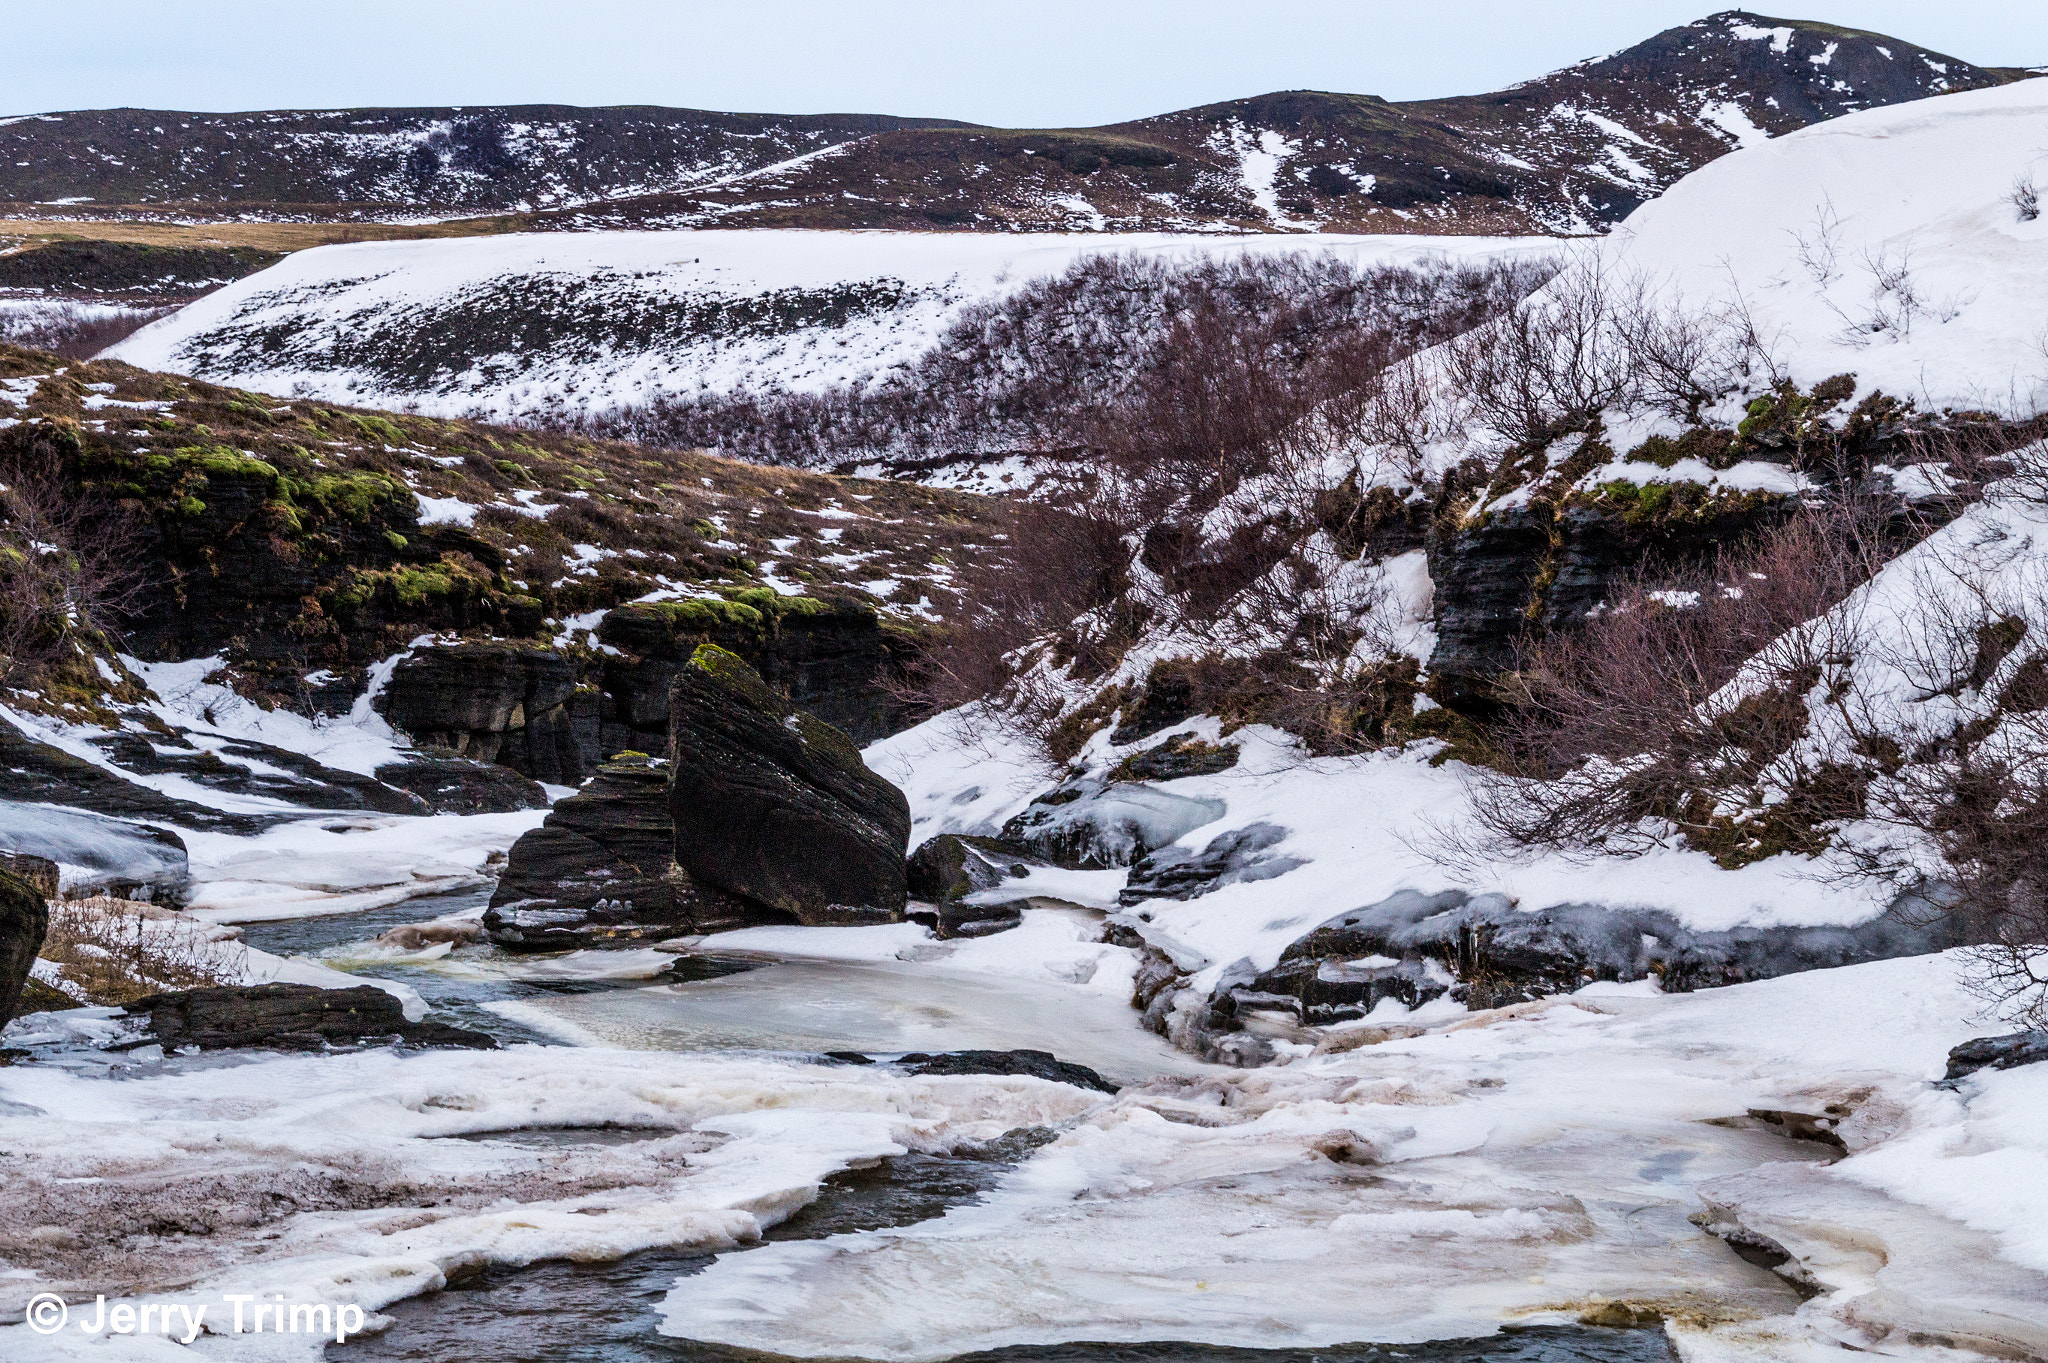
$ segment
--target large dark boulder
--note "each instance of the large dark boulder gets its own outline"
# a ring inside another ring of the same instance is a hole
[[[712,645],[702,645],[675,678],[670,705],[671,810],[675,860],[695,882],[728,891],[812,925],[900,921],[907,899],[905,859],[911,820],[904,793],[869,770],[846,735],[808,713],[793,708],[738,656]]]
[[[498,1044],[489,1035],[436,1022],[409,1023],[396,996],[370,985],[328,990],[307,985],[274,983],[257,985],[213,987],[149,995],[126,1006],[129,1016],[147,1016],[149,1034],[169,1052],[186,1046],[203,1049],[252,1048],[303,1050],[393,1040],[417,1046],[493,1049]]]
[[[514,950],[538,951],[627,945],[790,918],[697,882],[674,865],[667,762],[624,754],[603,766],[579,794],[558,802],[541,827],[525,833],[515,842],[483,920],[493,942]]]
[[[577,785],[598,762],[600,698],[594,689],[583,685],[572,660],[542,646],[499,641],[420,648],[398,664],[375,705],[388,721],[420,743],[448,749],[459,755],[505,766],[537,780],[562,785]]]
[[[15,1017],[33,963],[41,949],[48,926],[48,906],[43,894],[31,883],[8,871],[0,871],[0,1026]]]
[[[1006,879],[1027,874],[1029,869],[1019,858],[1017,849],[999,839],[966,835],[940,834],[919,845],[906,862],[908,894],[917,899],[937,904],[1000,885]]]

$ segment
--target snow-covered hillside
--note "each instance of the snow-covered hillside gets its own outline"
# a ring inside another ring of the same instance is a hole
[[[1649,277],[1672,302],[1700,309],[1745,305],[1760,335],[1802,387],[1838,373],[1856,373],[1863,393],[1876,389],[1929,404],[2032,410],[2048,399],[2048,221],[2030,201],[2048,181],[2048,79],[2033,80],[1849,115],[1747,148],[1695,172],[1630,217],[1601,248],[1610,268]]]
[[[668,393],[722,392],[740,386],[808,391],[879,376],[920,357],[958,311],[1103,252],[1133,252],[1183,258],[1254,252],[1332,252],[1358,264],[1550,254],[1557,244],[1546,238],[1298,236],[1231,238],[1151,235],[1006,235],[767,231],[609,232],[343,245],[302,252],[146,328],[108,353],[140,367],[192,374],[262,391],[445,414],[502,414],[556,406],[591,412]]]

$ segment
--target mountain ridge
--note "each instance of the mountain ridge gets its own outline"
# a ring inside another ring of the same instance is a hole
[[[507,229],[787,227],[1026,231],[1600,232],[1689,171],[1729,150],[1843,113],[2024,78],[2025,68],[1979,66],[1882,34],[1731,9],[1495,92],[1413,101],[1331,91],[1279,91],[1090,128],[1011,129],[884,115],[762,115],[638,106],[479,106],[198,114],[122,110],[28,116],[0,124],[0,200],[22,216],[98,215],[390,220],[423,215],[505,216]]]

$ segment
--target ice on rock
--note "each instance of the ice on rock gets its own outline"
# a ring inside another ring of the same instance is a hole
[[[1057,865],[1091,870],[1125,865],[1223,816],[1227,805],[1220,799],[1179,795],[1146,784],[1089,778],[1059,788],[1038,799],[1004,825],[1003,834]]]
[[[31,854],[59,862],[62,887],[66,893],[104,893],[169,902],[181,902],[187,893],[189,868],[186,846],[176,833],[80,810],[30,803],[0,803],[0,850]]]

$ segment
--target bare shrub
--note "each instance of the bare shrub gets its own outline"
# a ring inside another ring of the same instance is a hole
[[[2039,190],[2031,171],[2017,176],[2006,198],[2013,205],[2019,222],[2037,221],[2040,215]]]
[[[243,977],[246,952],[237,942],[216,939],[214,929],[152,904],[104,897],[52,902],[49,927],[40,956],[58,966],[69,991],[93,1005],[120,1006],[156,992],[238,983]]]
[[[1785,765],[1810,724],[1806,697],[1863,647],[1860,618],[1835,608],[1894,552],[1884,508],[1852,505],[1806,511],[1748,546],[1724,550],[1711,565],[1689,571],[1638,575],[1610,595],[1603,609],[1576,631],[1531,640],[1506,698],[1515,702],[1495,727],[1501,767],[1474,773],[1475,815],[1493,849],[1637,853],[1656,845],[1675,829],[1699,843],[1736,856],[1804,842],[1812,825],[1853,811],[1861,785],[1826,769]],[[1757,788],[1767,773],[1792,799],[1771,804],[1773,824],[1736,829],[1731,814],[1758,805]]]
[[[130,522],[115,508],[82,496],[46,463],[0,459],[0,680],[17,685],[32,683],[89,648],[110,646],[122,623],[137,610],[144,583],[138,565],[137,536]]]
[[[151,323],[178,310],[172,307],[122,309],[67,303],[55,303],[0,310],[0,342],[52,353],[71,361],[85,361]]]

